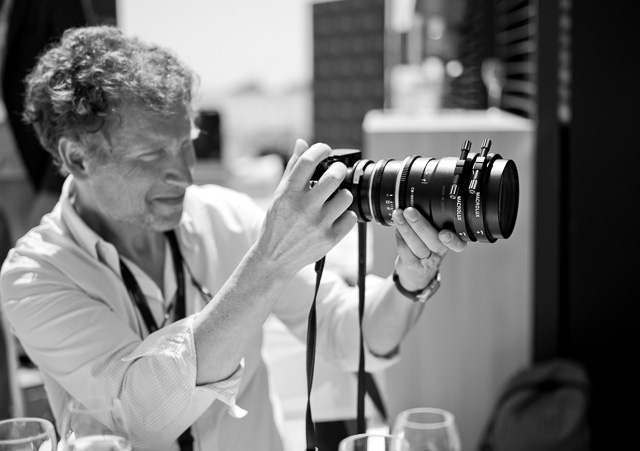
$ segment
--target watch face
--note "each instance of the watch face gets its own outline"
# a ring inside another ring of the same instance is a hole
[[[436,275],[430,284],[420,293],[416,297],[419,302],[426,302],[438,289],[440,285],[441,276],[439,270]]]

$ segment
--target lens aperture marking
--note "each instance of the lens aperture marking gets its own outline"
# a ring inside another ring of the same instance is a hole
[[[481,184],[475,191],[474,193],[469,193],[473,200],[473,213],[471,222],[475,238],[479,241],[484,242],[491,241],[491,236],[487,232],[485,228],[484,214],[484,202]]]
[[[465,226],[460,228],[456,227],[458,235],[464,240],[467,241],[470,239],[466,229],[466,223],[464,213],[464,204],[462,196],[459,194],[456,198],[456,220],[457,220],[456,224],[462,224]]]
[[[404,210],[407,206],[407,193],[406,191],[408,182],[408,178],[409,172],[414,161],[421,157],[417,156],[408,156],[403,162],[402,169],[398,178],[396,197],[397,201],[398,208],[402,209]],[[412,186],[410,196],[410,202],[409,206],[413,206],[414,204],[415,189]]]
[[[479,191],[475,191],[475,193],[470,193],[473,197],[473,206],[474,204],[472,224],[474,228],[473,230],[476,240],[483,242],[490,241],[491,237],[486,233],[483,215],[483,202],[482,193]]]
[[[448,157],[437,160],[430,180],[431,189],[428,193],[431,206],[431,220],[434,226],[439,229],[447,229],[452,231],[465,241],[475,241],[468,227],[468,209],[470,205],[467,200],[467,190],[461,190],[456,197],[451,197],[451,188],[456,167],[458,163],[458,159],[454,157]],[[460,183],[466,184],[470,170],[477,155],[476,153],[469,153],[466,158],[460,174]]]
[[[468,191],[467,198],[470,203],[473,207],[468,210],[469,216],[468,221],[471,225],[471,230],[475,239],[480,242],[495,242],[496,240],[492,235],[487,223],[487,214],[485,202],[486,192],[488,180],[492,171],[493,162],[497,155],[491,153],[487,155],[481,153],[473,166],[474,172],[473,171],[474,178],[477,174],[475,189]],[[486,149],[483,142],[483,151]]]
[[[400,188],[399,186],[404,162],[391,159],[387,163],[382,170],[382,176],[380,180],[380,199],[379,203],[381,210],[381,214],[385,225],[389,225],[393,224],[393,211],[399,206],[399,199],[403,196],[399,192]]]
[[[424,177],[431,177],[437,164],[437,160],[430,157],[418,157],[409,164],[405,163],[403,170],[407,169],[406,184],[401,190],[401,206],[404,202],[405,208],[413,207],[419,210],[424,217],[431,220],[432,212],[431,200],[432,194],[436,196],[436,193],[430,193],[433,187],[430,179]]]

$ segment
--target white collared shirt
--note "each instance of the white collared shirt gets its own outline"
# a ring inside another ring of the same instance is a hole
[[[0,274],[0,299],[12,329],[42,374],[51,406],[58,424],[68,399],[98,394],[119,397],[125,407],[135,450],[179,450],[175,439],[191,424],[196,450],[219,451],[258,449],[279,450],[283,446],[274,420],[269,393],[267,371],[261,355],[262,334],[257,334],[247,347],[242,364],[228,379],[203,386],[196,386],[196,354],[193,335],[193,320],[205,304],[204,298],[190,281],[189,274],[214,294],[220,289],[258,236],[264,214],[249,197],[217,186],[192,186],[187,190],[182,220],[176,232],[185,263],[187,318],[170,324],[150,336],[121,279],[117,250],[86,225],[73,209],[74,183],[70,176],[65,183],[58,206],[39,225],[20,239],[5,261]],[[326,271],[317,297],[318,355],[347,371],[357,371],[359,344],[357,293],[334,274]],[[272,312],[301,340],[305,340],[308,313],[313,297],[315,277],[312,267],[303,269],[290,283]],[[161,325],[167,307],[173,300],[176,287],[170,252],[166,252],[163,291],[140,269],[127,261],[149,303],[157,323]],[[369,277],[367,295],[380,296],[392,287],[389,281]],[[398,360],[378,358],[367,352],[367,370],[376,371]]]

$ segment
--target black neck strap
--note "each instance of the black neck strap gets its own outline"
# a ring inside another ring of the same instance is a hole
[[[185,286],[185,282],[183,260],[182,256],[174,230],[172,230],[165,233],[170,245],[176,278],[177,289],[176,298],[176,319],[178,320],[186,317]]]
[[[130,296],[139,310],[147,328],[150,333],[156,332],[159,328],[151,312],[146,298],[132,273],[122,259],[120,259],[120,267],[124,284]],[[178,320],[186,317],[186,302],[184,269],[182,256],[175,233],[172,229],[165,233],[169,243],[172,255],[176,277],[177,290],[176,295],[175,319]],[[181,451],[193,451],[193,438],[188,427],[178,439],[179,445]]]
[[[150,334],[156,331],[163,325],[158,326],[151,312],[146,298],[132,272],[122,259],[120,259],[120,267],[124,284],[131,297],[139,311]],[[175,316],[176,320],[182,319],[186,316],[185,283],[183,261],[179,246],[174,231],[170,231],[165,233],[170,245],[176,278],[177,289],[175,303]]]

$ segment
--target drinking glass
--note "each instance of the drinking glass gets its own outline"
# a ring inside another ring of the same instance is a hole
[[[44,419],[36,418],[17,418],[0,421],[0,451],[55,451],[57,446],[55,429],[51,422]]]
[[[117,398],[95,396],[70,401],[63,417],[61,437],[62,451],[131,451],[130,436],[122,405]]]
[[[399,413],[395,420],[392,432],[397,438],[406,440],[408,446],[407,451],[460,451],[460,441],[453,414],[448,411],[442,409],[425,407],[409,409]]]
[[[393,435],[381,433],[364,433],[347,437],[342,440],[339,445],[338,451],[408,451],[409,449],[403,439],[399,439]]]

